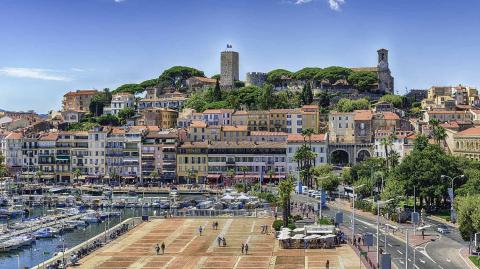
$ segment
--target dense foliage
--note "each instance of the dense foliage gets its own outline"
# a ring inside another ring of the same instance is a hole
[[[276,69],[267,73],[267,82],[271,84],[276,86],[280,85],[285,78],[292,78],[293,74],[293,73],[287,70],[283,69]]]
[[[347,99],[345,98],[341,98],[337,103],[335,109],[339,112],[352,112],[355,110],[362,110],[369,109],[370,107],[370,103],[367,99],[363,98],[355,100]]]
[[[94,96],[93,97],[89,106],[89,110],[91,114],[95,116],[99,116],[103,114],[104,108],[105,107],[110,105],[112,98],[112,94],[108,88],[107,88],[100,92],[98,93]]]
[[[360,71],[358,72],[353,72],[349,74],[347,79],[351,85],[353,85],[355,89],[357,89],[362,92],[367,91],[372,89],[378,81],[377,75],[375,73],[366,71]]]
[[[185,107],[194,109],[199,112],[201,112],[207,109],[218,109],[222,108],[235,109],[245,108],[251,110],[258,110],[262,109],[266,110],[274,108],[292,108],[299,107],[302,102],[300,93],[286,91],[274,92],[271,84],[265,84],[263,87],[249,86],[238,89],[226,90],[221,90],[220,88],[212,89],[206,89],[202,91],[194,92],[186,102]]]
[[[381,102],[387,102],[392,103],[394,107],[398,108],[402,108],[404,103],[404,98],[403,96],[388,94],[383,96],[378,100]]]

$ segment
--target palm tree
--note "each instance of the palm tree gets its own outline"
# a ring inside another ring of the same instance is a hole
[[[388,171],[389,164],[388,159],[389,161],[389,146],[390,148],[393,144],[393,141],[390,136],[386,137],[383,137],[380,142],[380,146],[381,144],[384,148],[385,153],[386,167]]]
[[[37,178],[37,183],[39,183],[43,175],[43,172],[40,170],[36,172],[35,175]]]
[[[188,180],[189,178],[188,184],[190,184],[190,180],[195,180],[195,183],[197,183],[197,171],[193,169],[189,169],[188,172]]]
[[[269,177],[269,181],[271,184],[272,180],[272,179],[275,174],[275,172],[273,168],[271,169],[269,169],[267,173],[267,174]],[[261,190],[261,185],[260,188]]]
[[[388,160],[391,166],[391,168],[395,168],[399,163],[400,158],[400,154],[396,151],[392,149],[389,154],[389,160]]]
[[[72,174],[78,183],[79,180],[80,175],[81,177],[81,170],[79,168],[75,168],[72,172]]]
[[[311,151],[312,147],[312,142],[311,137],[314,133],[314,130],[312,128],[309,128],[302,130],[302,135],[304,138],[304,142],[306,143],[306,139],[305,138],[308,137],[309,139],[309,146]]]
[[[437,143],[439,146],[440,144],[440,142],[445,140],[447,136],[446,131],[446,129],[442,126],[441,126],[437,125],[439,126],[434,126],[432,132],[432,136]]]
[[[241,166],[240,169],[241,172],[243,172],[243,177],[244,191],[246,194],[247,190],[246,177],[246,171],[248,171],[248,167],[244,166]]]
[[[279,182],[279,198],[281,202],[283,209],[283,226],[286,227],[288,226],[288,221],[290,214],[290,197],[291,193],[294,189],[293,180],[291,176],[289,176],[289,177]]]
[[[236,174],[235,169],[231,168],[227,170],[227,175],[230,179],[230,182],[233,182],[234,178],[234,177]]]
[[[159,172],[158,174],[157,170],[153,170],[150,174],[151,175],[149,175],[152,180],[156,181],[156,180],[159,176]]]

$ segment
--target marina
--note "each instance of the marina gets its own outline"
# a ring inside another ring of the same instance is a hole
[[[107,230],[127,219],[136,218],[140,220],[142,216],[165,217],[169,216],[190,217],[221,216],[252,216],[256,213],[256,209],[263,208],[263,203],[257,198],[226,189],[224,194],[218,194],[212,195],[208,192],[201,193],[197,192],[181,193],[176,190],[170,190],[162,196],[157,193],[143,193],[139,195],[133,192],[117,193],[106,191],[94,193],[73,191],[57,188],[52,188],[42,194],[35,193],[16,195],[6,192],[2,196],[3,206],[0,211],[0,268],[31,268],[53,257],[83,243],[96,236],[102,238],[102,242],[107,241]],[[104,232],[106,237],[101,236]]]

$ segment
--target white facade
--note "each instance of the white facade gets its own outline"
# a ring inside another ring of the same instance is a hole
[[[133,94],[123,93],[119,93],[121,94],[116,94],[112,96],[111,104],[110,107],[106,107],[104,110],[105,114],[109,114],[118,115],[118,114],[122,109],[129,108],[134,108],[135,98]]]
[[[105,149],[107,133],[101,130],[101,128],[95,128],[94,130],[89,132],[88,137],[88,151],[89,153],[87,166],[89,175],[102,176],[106,175]]]
[[[294,157],[296,152],[304,143],[303,136],[296,134],[298,135],[289,135],[287,142],[287,168],[288,174],[296,175],[298,172],[298,164]],[[315,165],[320,165],[328,163],[328,143],[323,134],[319,134],[315,135],[312,135],[311,150],[317,154],[315,161]],[[307,137],[307,146],[311,146],[309,140]]]

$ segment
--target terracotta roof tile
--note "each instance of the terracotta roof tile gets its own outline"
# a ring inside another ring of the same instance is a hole
[[[455,135],[457,136],[479,136],[480,134],[480,127],[473,127],[460,132]]]
[[[248,131],[248,126],[242,125],[233,126],[229,125],[225,125],[227,126],[223,126],[222,130],[225,131],[241,131],[243,132]]]
[[[354,120],[371,120],[372,118],[372,111],[370,110],[356,110],[355,113]]]
[[[304,138],[304,136],[300,134],[289,134],[287,140],[289,142],[303,142],[305,138],[306,141],[310,141],[310,139],[308,136]],[[323,142],[325,139],[325,135],[323,134],[313,134],[311,137],[311,141],[314,142]]]

